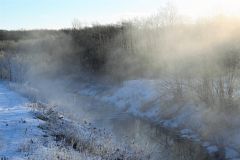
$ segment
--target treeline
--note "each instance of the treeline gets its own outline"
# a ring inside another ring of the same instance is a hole
[[[139,60],[140,57],[134,55],[134,51],[133,40],[130,39],[129,35],[129,29],[133,26],[130,22],[117,25],[96,25],[92,27],[88,27],[77,29],[65,29],[56,31],[52,30],[42,30],[20,31],[1,31],[0,37],[1,41],[0,45],[1,55],[5,51],[15,56],[21,54],[29,52],[34,54],[37,52],[45,52],[41,55],[46,55],[54,54],[54,52],[60,48],[68,48],[66,52],[66,59],[71,58],[71,63],[66,62],[65,66],[69,66],[76,65],[72,68],[78,68],[87,72],[98,74],[111,74],[117,79],[123,79],[137,74],[136,68],[138,68],[139,72],[138,74],[142,74],[143,70],[142,63],[132,65],[132,69],[130,66],[132,60],[134,61]],[[48,45],[54,43],[54,48]],[[143,58],[142,61],[147,60]]]
[[[0,30],[0,40],[3,41],[17,41],[26,39],[30,39],[42,37],[50,35],[55,35],[59,32],[56,30],[20,30],[10,31],[4,30]]]
[[[110,52],[109,54],[108,48],[112,45],[115,40],[116,36],[118,36],[125,29],[121,26],[113,25],[109,25],[105,26],[97,25],[99,26],[88,27],[83,29],[63,30],[63,32],[72,37],[73,41],[73,45],[82,67],[91,72],[101,72],[105,70],[105,65],[107,62],[107,57],[108,59]]]
[[[70,66],[91,72],[98,72],[103,71],[104,65],[106,62],[107,56],[107,52],[104,46],[111,42],[114,38],[122,29],[121,27],[117,26],[97,26],[77,30],[75,29],[53,30],[42,30],[20,31],[10,31],[0,30],[0,50],[2,59],[6,62],[12,60],[18,56],[27,58],[30,54],[34,55],[39,54],[38,56],[44,56],[49,57],[50,55],[55,56],[57,61],[59,55],[58,53],[64,50],[67,58],[72,59],[72,62],[66,62],[63,66]],[[10,68],[6,64],[3,70],[7,70],[10,75]],[[9,75],[5,76],[5,75],[1,77],[13,77]]]
[[[157,78],[162,80],[164,88],[173,95],[176,102],[181,101],[185,98],[193,95],[210,107],[219,106],[223,108],[236,108],[240,97],[238,94],[239,88],[240,72],[240,47],[239,49],[240,35],[238,29],[240,26],[239,20],[222,17],[216,17],[212,19],[202,20],[194,24],[177,21],[175,21],[174,15],[168,16],[153,17],[144,20],[128,22],[117,25],[97,25],[90,27],[69,29],[54,31],[43,30],[37,31],[1,31],[0,37],[1,67],[1,78],[16,81],[33,81],[40,78],[81,77],[83,73],[88,73],[100,76],[107,76],[116,81],[120,81],[128,79],[145,78]]]

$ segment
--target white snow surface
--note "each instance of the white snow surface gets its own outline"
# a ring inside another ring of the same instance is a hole
[[[25,153],[23,152],[24,146],[27,142],[35,141],[37,137],[43,135],[43,133],[37,126],[42,122],[34,118],[29,109],[25,105],[29,101],[18,94],[12,91],[7,88],[4,82],[0,82],[0,158],[4,157],[10,159],[23,159]]]

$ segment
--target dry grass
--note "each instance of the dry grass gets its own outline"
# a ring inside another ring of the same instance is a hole
[[[62,157],[59,159],[76,159],[77,157],[80,159],[85,159],[90,155],[93,157],[108,160],[116,159],[117,160],[132,160],[149,159],[149,155],[145,155],[142,150],[133,150],[123,144],[118,143],[114,141],[112,135],[105,130],[96,128],[89,123],[85,122],[85,124],[74,123],[74,122],[64,119],[62,115],[59,114],[50,107],[50,109],[47,107],[43,107],[44,105],[37,103],[33,104],[28,105],[35,110],[35,114],[37,118],[47,121],[39,127],[49,134],[53,136],[58,145],[65,146],[61,148],[57,147],[50,147],[52,154],[46,156],[52,156],[56,159],[58,157]],[[83,158],[81,156],[69,157],[69,152],[76,153],[82,155],[88,155]],[[34,153],[35,155],[39,153]],[[44,147],[42,150],[44,151]]]

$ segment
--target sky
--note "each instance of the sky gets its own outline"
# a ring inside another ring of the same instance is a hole
[[[240,0],[0,0],[0,29],[16,30],[17,29],[54,29],[67,28],[71,27],[74,19],[78,19],[84,25],[88,25],[94,23],[106,24],[109,23],[115,23],[124,20],[131,19],[135,17],[146,17],[156,13],[169,3],[173,4],[176,7],[179,14],[185,15],[193,19],[205,16],[209,16],[221,13],[233,15],[240,15]]]

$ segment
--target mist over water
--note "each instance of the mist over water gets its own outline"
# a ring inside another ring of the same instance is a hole
[[[148,137],[148,133],[140,135],[135,123],[129,126],[121,123],[121,118],[126,118],[127,123],[133,120],[126,116],[126,112],[110,109],[109,103],[102,103],[96,98],[112,95],[127,82],[133,80],[152,80],[157,90],[162,93],[156,100],[148,104],[153,104],[156,109],[160,108],[162,112],[155,114],[166,120],[180,116],[183,110],[187,113],[186,123],[180,124],[178,128],[190,128],[203,139],[223,147],[228,145],[240,151],[239,122],[239,88],[240,50],[239,46],[240,38],[239,30],[240,24],[240,19],[223,16],[219,16],[199,20],[194,23],[189,23],[178,17],[174,10],[169,9],[160,14],[142,20],[125,22],[119,25],[96,26],[79,29],[63,30],[52,33],[32,35],[23,40],[2,42],[11,45],[6,49],[1,49],[1,77],[23,85],[33,94],[42,100],[58,107],[61,112],[74,119],[94,122],[100,126],[108,125],[116,134],[127,128],[132,132],[128,136],[133,137],[137,135],[141,138]],[[141,126],[146,123],[140,120],[140,127],[145,133],[148,128],[148,122],[145,129]],[[80,91],[85,89],[90,95],[81,95]],[[126,108],[127,112],[129,104],[126,104]],[[111,119],[107,121],[104,117]],[[122,136],[128,133],[124,132]]]

